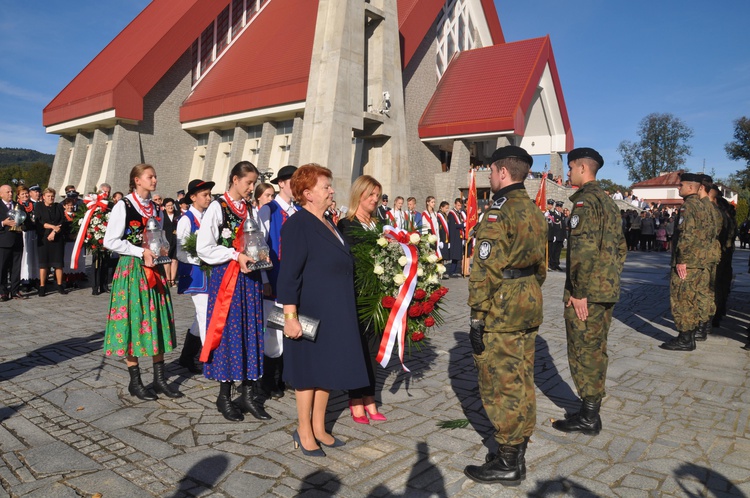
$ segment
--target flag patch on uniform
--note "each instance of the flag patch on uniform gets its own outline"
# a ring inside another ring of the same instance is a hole
[[[498,217],[497,216],[496,214],[490,214],[487,216],[488,222],[496,222]]]
[[[577,201],[575,207],[582,207],[584,206],[584,202],[582,201]]]

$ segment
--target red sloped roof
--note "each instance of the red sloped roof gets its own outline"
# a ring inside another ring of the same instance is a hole
[[[423,138],[480,133],[488,133],[511,130],[520,135],[525,132],[525,114],[533,98],[545,67],[548,62],[567,139],[566,150],[571,150],[573,143],[573,138],[549,36],[460,52],[452,60],[437,87],[419,122],[419,136]]]
[[[657,177],[645,180],[632,185],[631,188],[668,187],[678,186],[680,182],[680,176],[684,171],[679,169],[678,171],[670,172]]]
[[[199,35],[211,19],[215,18],[228,4],[228,0],[153,0],[133,21],[88,64],[43,110],[43,125],[49,126],[104,111],[114,109],[118,118],[140,120],[143,116],[143,98],[163,76]]]
[[[445,0],[398,0],[398,14],[401,43],[402,69],[406,67],[431,27],[441,9],[445,4]],[[501,44],[505,41],[496,9],[493,0],[480,0],[492,39],[492,44]]]
[[[305,100],[309,75],[318,7],[318,0],[272,0],[253,22],[215,64],[186,100],[180,110],[180,121],[186,122]]]

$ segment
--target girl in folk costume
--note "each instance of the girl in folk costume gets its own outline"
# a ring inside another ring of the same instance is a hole
[[[400,196],[395,198],[394,203],[393,210],[389,212],[392,223],[394,227],[403,229],[406,228],[406,218],[403,209],[404,198]]]
[[[271,418],[254,395],[254,383],[263,375],[263,356],[264,352],[262,285],[260,271],[250,272],[248,265],[253,263],[243,251],[241,235],[244,223],[248,216],[252,216],[251,209],[246,202],[259,175],[257,168],[247,160],[235,164],[230,174],[229,189],[217,200],[210,204],[203,217],[197,239],[197,253],[201,260],[213,266],[209,283],[209,294],[206,337],[200,359],[204,362],[203,371],[205,377],[220,382],[220,389],[216,404],[219,411],[229,421],[240,421],[244,419],[242,412],[251,413],[256,419],[267,420]],[[231,399],[231,388],[234,381],[241,381],[241,395],[234,404]]]
[[[216,183],[196,179],[189,183],[185,198],[189,208],[179,220],[176,229],[176,237],[177,243],[176,254],[178,261],[178,293],[190,295],[195,308],[195,319],[187,333],[179,363],[191,373],[202,373],[194,358],[199,354],[206,335],[206,318],[208,302],[208,275],[200,268],[201,262],[199,258],[191,255],[185,250],[184,246],[186,239],[200,228],[204,213],[212,201],[211,192]]]
[[[140,378],[139,357],[152,356],[154,368],[154,391],[172,398],[183,397],[182,393],[170,389],[164,377],[164,353],[171,351],[176,341],[171,297],[167,287],[163,268],[154,266],[155,255],[150,249],[142,247],[144,231],[149,218],[156,216],[156,210],[150,196],[157,186],[157,178],[153,166],[141,163],[132,169],[130,175],[130,193],[113,207],[104,237],[104,247],[121,255],[113,276],[110,310],[107,319],[104,341],[105,356],[125,357],[130,376],[129,393],[143,400],[156,400],[157,396],[145,388]]]

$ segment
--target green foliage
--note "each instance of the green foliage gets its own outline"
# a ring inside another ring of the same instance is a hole
[[[0,166],[0,185],[7,184],[13,186],[17,183],[13,182],[14,178],[17,181],[22,180],[26,186],[31,186],[37,184],[44,188],[47,186],[51,171],[50,166],[42,162],[38,162],[28,165],[14,165]]]
[[[437,423],[437,426],[444,429],[449,429],[464,428],[469,425],[469,419],[455,419],[457,420],[442,421]]]
[[[733,160],[744,160],[746,164],[745,168],[736,172],[732,177],[745,189],[750,189],[750,119],[746,117],[742,117],[734,121],[734,141],[726,144],[725,149],[728,157]]]
[[[748,201],[747,196],[740,196],[737,203],[735,219],[738,226],[747,219],[750,213],[750,209]]]
[[[684,169],[684,165],[692,150],[687,141],[693,136],[693,130],[686,125],[683,121],[669,113],[652,113],[643,118],[639,124],[638,134],[640,138],[637,142],[625,140],[620,143],[618,150],[628,171],[629,179],[634,182],[638,182],[658,176],[662,173]]]
[[[0,166],[11,165],[29,166],[35,163],[41,163],[46,164],[49,168],[53,163],[54,155],[44,153],[29,149],[11,148],[0,148]]]
[[[611,195],[615,193],[619,190],[624,196],[626,191],[631,190],[623,185],[615,183],[611,180],[604,178],[601,179],[597,178],[597,182],[599,183],[601,187]]]

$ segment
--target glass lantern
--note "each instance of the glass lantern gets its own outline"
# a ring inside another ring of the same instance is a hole
[[[274,266],[268,260],[270,253],[269,248],[257,224],[252,216],[248,216],[243,225],[243,240],[244,254],[255,262],[248,265],[250,271],[263,270],[271,269]]]
[[[15,226],[10,228],[11,231],[22,231],[22,226],[27,217],[26,212],[21,209],[10,209],[8,213],[7,219],[15,221]]]
[[[167,239],[164,231],[156,218],[152,217],[147,220],[145,230],[143,236],[143,247],[151,250],[154,255],[154,265],[168,264],[172,261],[168,254],[169,254],[170,245]]]

